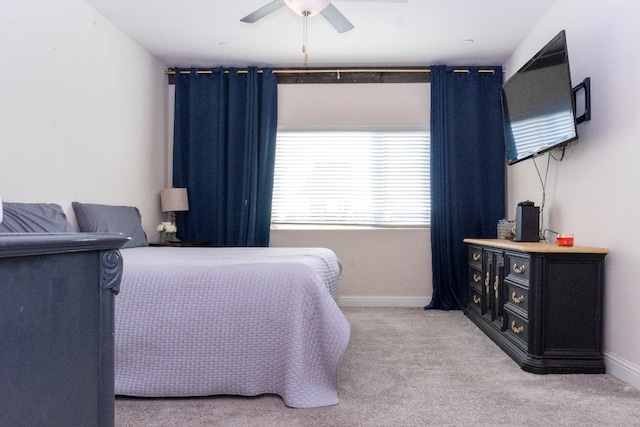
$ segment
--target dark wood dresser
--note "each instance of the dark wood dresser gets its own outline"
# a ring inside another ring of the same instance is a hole
[[[602,351],[603,341],[603,308],[604,260],[608,249],[577,246],[565,247],[544,243],[515,242],[495,239],[464,239],[469,246],[468,270],[469,284],[469,303],[464,313],[485,333],[526,371],[539,374],[556,373],[605,373]]]
[[[13,233],[0,235],[0,396],[1,425],[16,426],[114,426],[114,295],[118,292],[122,270],[122,259],[118,249],[129,239],[121,234],[85,233],[54,234]]]

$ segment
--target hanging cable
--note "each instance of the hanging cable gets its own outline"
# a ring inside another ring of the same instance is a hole
[[[546,185],[550,166],[550,162],[551,158],[550,153],[548,153],[546,168],[544,179],[541,174],[537,164],[534,157],[532,159],[539,178],[542,188],[542,198],[540,210],[540,214],[539,233],[540,240],[546,240],[544,237],[544,211],[546,199]]]
[[[307,19],[311,12],[307,11],[303,11],[302,13],[303,19],[303,42],[302,51],[304,54],[304,62],[308,62],[307,41]]]

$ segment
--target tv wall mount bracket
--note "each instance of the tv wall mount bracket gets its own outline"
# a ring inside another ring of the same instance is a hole
[[[579,84],[572,89],[573,98],[574,102],[574,109],[576,108],[577,96],[578,92],[582,90],[584,91],[584,112],[581,116],[576,116],[576,124],[591,120],[590,103],[590,77],[587,77]],[[576,111],[573,112],[576,113]]]

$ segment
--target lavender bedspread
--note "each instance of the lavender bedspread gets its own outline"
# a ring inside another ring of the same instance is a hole
[[[350,337],[350,326],[336,303],[341,266],[333,251],[321,248],[196,248],[145,247],[123,249],[124,269],[115,311],[115,394],[138,396],[200,396],[224,394],[252,396],[269,393],[280,395],[288,406],[305,408],[337,404],[337,371]]]

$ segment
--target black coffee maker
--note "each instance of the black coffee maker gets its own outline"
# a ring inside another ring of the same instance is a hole
[[[540,239],[539,224],[539,207],[534,206],[534,202],[528,201],[519,202],[516,212],[515,241],[526,242],[538,242]]]

